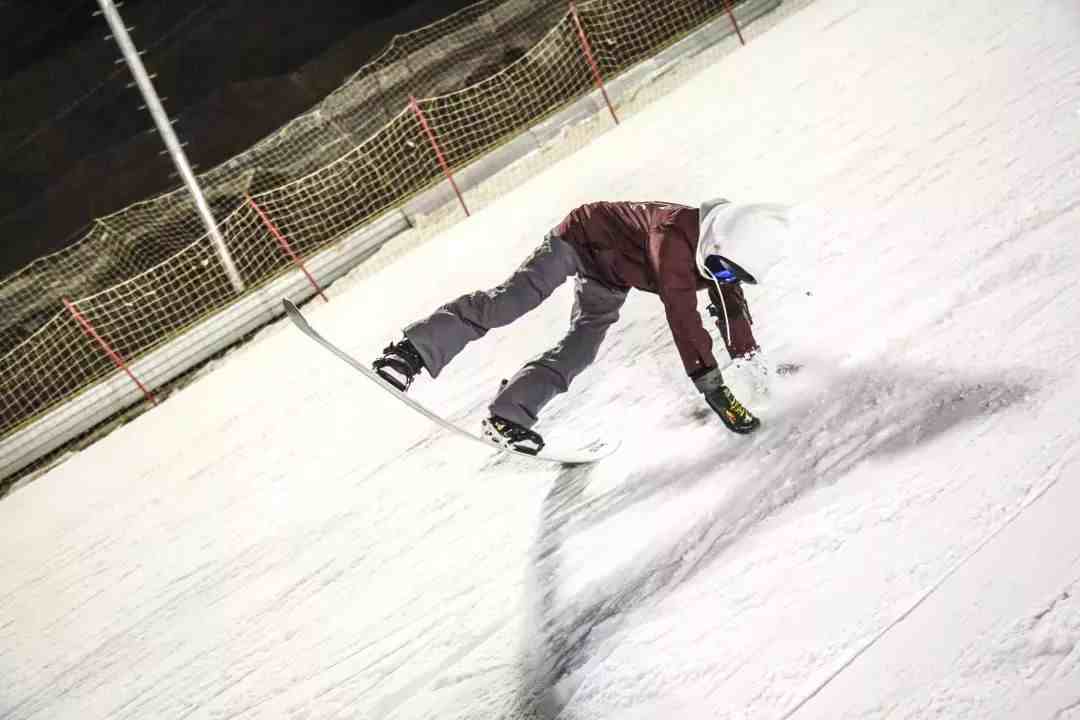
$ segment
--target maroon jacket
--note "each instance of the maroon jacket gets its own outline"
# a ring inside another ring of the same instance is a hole
[[[719,307],[720,301],[716,287],[698,273],[696,262],[700,218],[698,209],[672,203],[650,202],[597,202],[574,209],[554,231],[577,249],[589,274],[608,285],[623,289],[635,288],[660,295],[674,341],[688,374],[693,375],[718,365],[712,350],[712,338],[704,328],[697,306],[697,291],[709,288],[711,301]],[[717,325],[732,357],[742,356],[757,348],[750,328],[751,319],[739,285],[722,285],[732,337],[726,338],[724,319],[719,318]]]

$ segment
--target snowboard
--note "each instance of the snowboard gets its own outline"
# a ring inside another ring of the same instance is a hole
[[[483,445],[488,449],[537,461],[567,465],[575,465],[593,463],[610,455],[618,449],[620,441],[598,440],[575,449],[559,450],[545,446],[538,455],[503,447],[487,439],[481,434],[471,432],[447,420],[388,383],[373,370],[344,351],[328,340],[313,328],[294,303],[285,298],[282,305],[288,317],[298,329],[328,351],[346,363],[380,388],[432,422],[450,432]]]

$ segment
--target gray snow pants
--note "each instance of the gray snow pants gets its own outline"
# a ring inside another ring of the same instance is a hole
[[[609,326],[617,320],[628,291],[611,287],[584,274],[581,260],[574,247],[553,233],[549,233],[537,249],[505,282],[494,288],[464,295],[443,306],[427,318],[408,326],[404,332],[421,356],[428,371],[433,378],[470,342],[484,336],[488,330],[505,326],[534,309],[571,275],[576,275],[575,298],[568,332],[559,344],[527,363],[498,393],[489,408],[491,413],[526,427],[534,425],[542,408],[557,395],[566,391],[574,378],[594,360]]]

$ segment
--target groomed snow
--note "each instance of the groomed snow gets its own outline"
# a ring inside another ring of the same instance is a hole
[[[562,469],[489,456],[481,447],[437,431],[285,325],[269,333],[168,402],[0,502],[0,719],[33,718],[485,718],[1001,718],[1080,719],[1080,263],[1080,5],[1073,0],[818,0],[620,127],[367,280],[306,309],[313,325],[360,357],[371,357],[407,323],[457,293],[498,283],[568,209],[594,199],[660,199],[693,203],[715,195],[792,204],[801,240],[771,285],[750,291],[756,330],[772,361],[804,364],[760,399],[734,371],[729,380],[764,419],[763,431],[747,439],[729,435],[706,410],[681,371],[657,298],[635,293],[595,365],[550,410],[539,429],[555,444],[610,431],[625,441],[620,453],[592,468]],[[562,336],[571,300],[568,286],[528,318],[471,346],[440,379],[416,385],[417,398],[475,426],[499,380]]]

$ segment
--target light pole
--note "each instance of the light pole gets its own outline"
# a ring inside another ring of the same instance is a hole
[[[178,171],[193,199],[228,276],[237,294],[244,293],[245,286],[214,219],[204,195],[191,168],[136,48],[118,11],[112,0],[97,0],[103,14],[143,97],[147,107]]]

